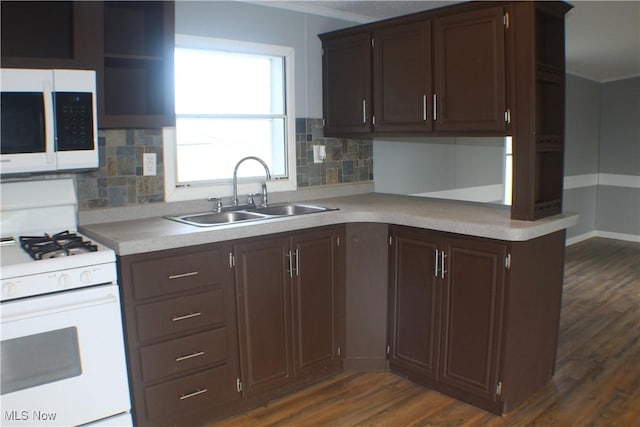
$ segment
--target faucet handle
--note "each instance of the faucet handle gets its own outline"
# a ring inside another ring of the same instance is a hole
[[[221,212],[222,210],[222,199],[221,197],[211,196],[212,197],[208,197],[208,201],[213,202],[215,202],[215,206],[214,210],[217,212]]]
[[[250,205],[256,206],[255,199],[257,197],[262,197],[262,194],[260,193],[249,193],[247,197],[247,203]]]

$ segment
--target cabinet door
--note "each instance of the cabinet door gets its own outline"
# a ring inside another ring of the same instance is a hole
[[[434,20],[434,44],[436,111],[435,129],[441,131],[505,131],[505,51],[503,13],[502,7],[494,7],[475,11],[452,15]]]
[[[391,333],[390,363],[392,369],[397,369],[407,374],[419,374],[423,377],[435,379],[437,366],[437,282],[438,284],[436,257],[439,240],[438,234],[412,229],[394,228],[392,232],[391,263],[390,327]]]
[[[439,375],[439,381],[460,390],[485,399],[496,400],[497,396],[496,391],[502,320],[506,246],[497,243],[467,239],[445,238],[443,247],[445,252],[445,274],[441,310],[441,343]]]
[[[290,383],[292,379],[291,348],[291,317],[290,308],[291,304],[289,278],[286,272],[288,265],[289,238],[273,237],[240,244],[235,247],[236,261],[236,288],[238,303],[239,332],[243,396],[248,397],[271,392]]]
[[[325,125],[324,132],[325,136],[370,133],[371,126],[371,45],[369,32],[336,39],[328,39],[323,42],[323,102]]]
[[[341,361],[338,351],[337,298],[340,284],[337,239],[338,235],[336,229],[322,229],[295,234],[292,239],[292,269],[293,321],[294,369],[296,381],[315,378],[339,371],[341,367]]]
[[[431,35],[430,20],[413,24],[394,26],[374,32],[374,120],[374,128],[376,132],[424,132],[430,130],[432,122],[431,99]]]
[[[97,2],[77,1],[36,1],[32,2],[4,1],[1,4],[1,43],[2,67],[21,68],[94,68],[98,67],[101,40],[100,13],[100,6]]]

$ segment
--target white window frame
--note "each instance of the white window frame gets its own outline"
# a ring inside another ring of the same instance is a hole
[[[295,53],[293,47],[289,47],[223,39],[188,35],[176,34],[175,39],[175,45],[185,47],[224,50],[236,52],[280,56],[284,57],[285,63],[285,102],[286,150],[287,178],[267,181],[268,192],[292,191],[297,189],[295,114]],[[175,127],[165,127],[163,131],[163,139],[165,198],[166,202],[205,199],[211,196],[222,197],[232,197],[232,176],[225,180],[209,184],[205,183],[186,186],[179,186],[176,181],[177,165],[176,149],[177,144]],[[238,195],[260,191],[259,183],[263,181],[263,177],[238,179]]]

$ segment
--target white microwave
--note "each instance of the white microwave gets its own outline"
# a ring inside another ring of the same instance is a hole
[[[96,88],[96,72],[91,70],[0,69],[0,174],[25,173],[98,168]]]

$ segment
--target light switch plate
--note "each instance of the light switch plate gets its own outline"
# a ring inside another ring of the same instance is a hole
[[[326,158],[326,150],[324,145],[313,145],[314,163],[322,163]]]
[[[157,176],[156,158],[156,153],[143,153],[143,176]]]

